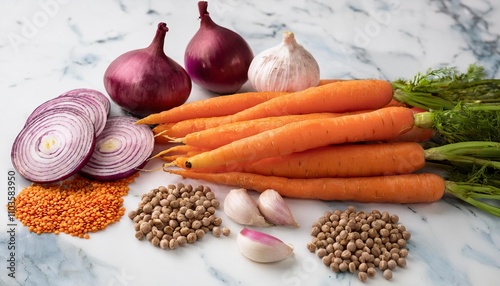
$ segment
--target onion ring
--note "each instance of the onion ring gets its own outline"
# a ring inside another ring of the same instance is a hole
[[[12,146],[11,155],[11,160],[15,169],[26,179],[38,183],[50,183],[66,179],[79,171],[86,163],[90,158],[95,146],[95,131],[93,122],[84,112],[73,108],[53,108],[47,110],[32,118],[23,128],[17,136]]]
[[[94,97],[72,96],[60,96],[49,100],[45,102],[40,105],[31,113],[26,121],[26,125],[39,115],[42,114],[48,110],[56,108],[69,108],[78,110],[84,113],[93,122],[95,129],[96,137],[100,134],[104,128],[108,116],[108,112],[105,105],[98,99]]]
[[[137,172],[146,164],[154,149],[154,136],[151,130],[148,126],[135,124],[136,118],[129,116],[115,116],[109,118],[103,132],[97,137],[95,150],[86,165],[81,169],[80,174],[86,177],[102,181],[109,181],[121,179],[129,176]]]

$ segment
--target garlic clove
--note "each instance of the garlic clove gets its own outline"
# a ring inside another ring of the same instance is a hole
[[[226,196],[224,200],[224,211],[228,217],[238,223],[243,225],[256,226],[272,226],[261,214],[258,208],[256,203],[248,193],[246,189],[232,189]]]
[[[278,192],[273,189],[267,189],[259,195],[257,205],[260,212],[268,222],[277,225],[298,227],[299,225],[296,221],[291,211],[282,196]]]
[[[290,256],[293,252],[293,246],[285,243],[281,240],[275,237],[265,233],[253,230],[244,227],[239,233],[237,237],[237,245],[241,253],[250,260],[261,263],[268,263],[280,261]]]
[[[278,45],[263,51],[255,56],[250,65],[248,72],[248,80],[257,91],[283,91],[292,92],[306,89],[310,87],[317,86],[320,80],[320,69],[318,64],[313,55],[296,41],[294,33],[286,30],[283,34],[282,42]]]

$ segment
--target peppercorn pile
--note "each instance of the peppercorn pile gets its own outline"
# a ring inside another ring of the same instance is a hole
[[[85,178],[77,176],[59,183],[41,185],[33,183],[21,191],[15,199],[15,217],[21,221],[30,231],[38,234],[45,233],[64,233],[86,239],[90,238],[89,233],[104,229],[108,225],[117,221],[122,217],[125,211],[123,207],[123,197],[129,192],[129,186],[139,174],[135,174],[127,178],[111,182],[101,182],[89,180]]]
[[[221,227],[222,219],[216,216],[215,211],[219,208],[220,203],[216,198],[214,193],[208,187],[199,185],[195,188],[191,185],[185,185],[179,182],[177,185],[161,186],[142,195],[141,200],[136,210],[130,211],[128,214],[129,218],[135,223],[136,238],[142,240],[145,238],[155,246],[165,249],[175,249],[183,245],[194,243],[203,238],[205,234],[211,231],[214,236],[219,237],[222,235],[228,236],[230,232],[229,228]]]
[[[408,253],[406,243],[410,238],[410,234],[403,224],[399,223],[398,215],[391,215],[387,212],[381,212],[375,209],[370,213],[355,210],[351,205],[344,211],[337,210],[325,213],[311,228],[312,241],[307,244],[307,248],[321,258],[323,263],[335,272],[349,272],[354,273],[358,271],[359,280],[364,281],[375,276],[378,268],[383,272],[383,276],[388,280],[392,279],[393,271],[397,267],[405,267]]]

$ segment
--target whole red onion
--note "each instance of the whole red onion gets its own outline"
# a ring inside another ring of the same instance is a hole
[[[104,73],[104,86],[110,97],[116,104],[133,115],[139,117],[144,117],[153,113],[157,113],[180,105],[186,102],[191,92],[192,84],[189,76],[185,69],[169,57],[164,54],[164,40],[168,28],[166,24],[162,22],[158,24],[158,26],[155,37],[151,43],[147,48],[130,51],[121,55],[112,62]]]
[[[213,22],[207,10],[208,4],[206,1],[199,1],[198,5],[200,16],[200,28],[189,42],[185,52],[184,61],[185,67],[193,82],[202,87],[211,91],[222,94],[226,94],[233,93],[239,90],[244,83],[248,80],[248,69],[253,58],[253,53],[247,42],[238,34]]]

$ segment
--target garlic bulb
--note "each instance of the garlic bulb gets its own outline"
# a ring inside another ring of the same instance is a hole
[[[255,56],[250,65],[248,73],[248,78],[253,87],[258,91],[281,91],[292,92],[301,90],[318,85],[320,78],[320,72],[319,65],[310,52],[296,42],[294,34],[289,31],[283,32],[283,39],[280,44],[264,51]]]
[[[226,196],[224,200],[224,211],[227,216],[236,222],[243,225],[260,226],[272,226],[265,219],[261,214],[258,208],[256,203],[248,193],[246,189],[232,189]]]
[[[259,196],[257,204],[258,208],[265,219],[271,223],[276,225],[289,226],[299,226],[295,220],[292,213],[289,208],[282,196],[276,191],[272,189],[268,189],[261,193]]]
[[[237,245],[241,253],[249,259],[256,262],[265,263],[276,262],[284,259],[290,256],[293,252],[293,246],[287,244],[275,237],[262,232],[257,231],[246,228],[243,228],[239,233],[237,237]]]

